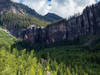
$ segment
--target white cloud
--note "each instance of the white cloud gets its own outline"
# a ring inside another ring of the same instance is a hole
[[[53,6],[48,6],[48,1],[46,0],[24,0],[23,3],[23,4],[27,5],[32,8],[34,9],[39,13],[43,15],[48,13],[49,12],[57,14],[60,16],[64,17],[65,18],[75,14],[76,13],[81,13],[85,7],[94,3],[96,3],[96,0],[52,0],[51,5]],[[19,2],[19,0],[15,0],[13,1]]]
[[[40,10],[38,12],[43,15],[48,14],[46,13],[50,13],[49,12],[52,8],[52,2],[48,1],[46,1],[44,5],[43,5],[41,9],[40,7]]]
[[[19,3],[20,0],[10,0],[18,3]]]
[[[95,0],[64,0],[64,3],[60,4],[60,2],[58,3],[55,1],[53,5],[54,9],[53,7],[51,12],[55,13],[65,18],[73,15],[77,13],[81,13],[83,10],[87,5],[91,5],[91,4],[95,3]]]
[[[23,3],[23,4],[27,5],[32,8],[36,10],[37,12],[42,8],[46,1],[47,0],[24,0]]]

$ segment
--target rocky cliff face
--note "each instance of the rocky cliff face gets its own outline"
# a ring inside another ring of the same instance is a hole
[[[11,12],[12,13],[24,15],[25,14],[22,9],[19,9],[15,7],[15,3],[10,0],[0,0],[0,14],[9,13]]]
[[[90,6],[91,7],[88,7],[84,10],[82,15],[76,16],[71,17],[69,20],[62,20],[56,23],[50,25],[44,28],[40,28],[33,26],[28,28],[22,32],[23,38],[27,40],[29,40],[34,43],[42,42],[49,43],[47,44],[52,43],[59,41],[66,40],[73,40],[80,37],[80,36],[95,35],[99,35],[100,33],[100,1],[98,4]]]

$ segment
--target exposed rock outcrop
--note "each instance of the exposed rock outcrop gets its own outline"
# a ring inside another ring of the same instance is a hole
[[[17,14],[25,15],[25,14],[22,9],[19,9],[15,7],[15,3],[10,0],[0,0],[0,13],[2,14],[7,13],[11,13],[9,12]]]
[[[100,33],[100,1],[98,4],[90,6],[91,7],[88,7],[84,10],[82,15],[76,16],[71,17],[69,20],[65,20],[65,19],[58,22],[50,25],[44,28],[39,28],[34,26],[26,29],[26,30],[23,31],[23,35],[22,33],[24,39],[29,40],[34,43],[42,43],[40,42],[49,43],[47,44],[52,43],[59,41],[66,40],[73,40],[80,37],[80,36],[95,35],[99,35]]]

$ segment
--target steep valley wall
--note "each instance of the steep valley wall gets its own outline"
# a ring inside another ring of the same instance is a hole
[[[40,28],[33,26],[28,27],[28,28],[23,31],[22,30],[21,36],[22,38],[30,41],[34,43],[52,43],[64,40],[75,40],[73,39],[78,38],[82,36],[93,35],[100,35],[100,1],[99,3],[86,8],[83,12],[84,13],[78,16],[74,16],[69,19],[68,20],[64,19],[56,23],[49,25],[48,26],[44,28]]]

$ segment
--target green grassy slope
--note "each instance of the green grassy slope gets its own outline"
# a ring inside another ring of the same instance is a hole
[[[11,46],[17,39],[13,36],[8,33],[4,32],[5,31],[0,30],[0,48],[3,47],[9,48],[9,46]]]

